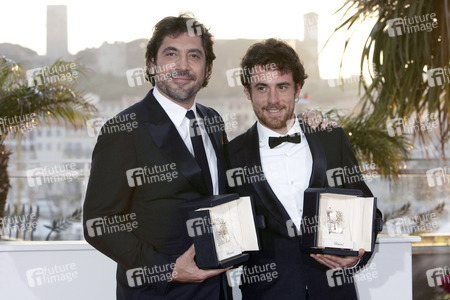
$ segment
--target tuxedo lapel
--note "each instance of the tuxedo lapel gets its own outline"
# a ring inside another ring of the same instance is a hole
[[[223,146],[225,142],[224,140],[224,124],[219,122],[214,116],[210,117],[208,114],[208,110],[205,106],[197,104],[196,106],[201,118],[203,119],[206,131],[210,139],[216,154],[217,160],[218,175],[219,189],[219,194],[225,193],[226,185],[226,166],[224,158],[224,153]]]
[[[275,194],[266,180],[257,180],[252,183],[254,189],[263,203],[276,220],[278,220],[281,224],[285,226],[287,222],[290,218],[287,212],[284,207]],[[246,132],[246,140],[244,144],[248,151],[245,151],[246,155],[246,163],[248,168],[255,168],[255,166],[262,167],[260,154],[259,147],[259,140],[256,123]]]
[[[325,154],[319,141],[320,138],[316,132],[308,125],[299,119],[300,125],[306,137],[312,155],[313,161],[312,172],[309,184],[309,187],[325,187],[327,164],[327,160]]]
[[[157,101],[153,95],[153,90],[151,90],[144,100],[147,110],[148,120],[144,121],[145,126],[148,132],[162,152],[168,156],[168,160],[175,163],[178,170],[189,182],[205,195],[209,194],[208,190],[203,181],[200,168],[194,158],[189,151],[174,125],[164,110]]]

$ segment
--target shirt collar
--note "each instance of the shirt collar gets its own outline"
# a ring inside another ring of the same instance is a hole
[[[188,110],[193,110],[196,117],[198,116],[195,108],[196,106],[196,100],[193,105],[190,109],[186,109],[183,107],[175,103],[169,99],[160,92],[156,86],[153,90],[153,94],[155,98],[162,107],[169,117],[173,124],[177,127],[183,126],[182,125]]]
[[[277,137],[289,135],[294,134],[300,132],[303,141],[304,139],[304,135],[301,129],[301,127],[297,118],[296,116],[295,119],[293,126],[290,129],[286,134],[282,135],[268,128],[259,122],[259,119],[257,122],[257,127],[260,147],[269,147],[268,143],[269,137]]]

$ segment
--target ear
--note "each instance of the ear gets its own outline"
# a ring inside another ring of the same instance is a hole
[[[246,95],[248,100],[252,101],[251,92],[247,87],[244,87],[244,91]]]
[[[156,71],[156,63],[155,65],[153,57],[150,61],[148,66],[147,66],[149,70],[150,74],[156,74],[155,69]]]
[[[297,85],[296,86],[296,90],[294,99],[298,98],[301,91],[302,86],[299,84]]]

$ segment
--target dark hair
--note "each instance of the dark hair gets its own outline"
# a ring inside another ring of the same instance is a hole
[[[189,30],[193,30],[195,34],[199,35],[202,41],[202,45],[205,52],[207,72],[202,88],[206,86],[211,76],[212,71],[213,61],[216,57],[213,51],[213,37],[205,27],[205,26],[197,21],[191,13],[182,13],[177,17],[166,17],[158,22],[153,29],[153,34],[147,45],[147,49],[145,54],[146,62],[146,79],[151,82],[154,87],[155,83],[154,78],[155,74],[150,73],[150,63],[152,59],[156,64],[157,54],[158,50],[166,36],[176,37],[187,32],[191,34]],[[191,26],[188,30],[189,22]]]
[[[271,64],[275,64],[277,71],[278,69],[281,73],[292,72],[294,82],[302,87],[306,78],[308,77],[305,72],[304,68],[297,54],[294,49],[283,41],[271,38],[261,42],[253,44],[247,51],[241,62],[242,73],[240,74],[242,85],[248,89],[250,89],[250,78],[253,72],[249,72],[246,70],[250,70],[256,66],[261,66],[265,68]]]

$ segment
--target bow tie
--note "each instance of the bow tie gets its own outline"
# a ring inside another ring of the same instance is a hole
[[[269,137],[269,146],[271,149],[283,143],[284,142],[288,142],[295,143],[297,144],[301,142],[301,138],[300,133],[296,133],[294,134],[285,136],[277,137]]]

